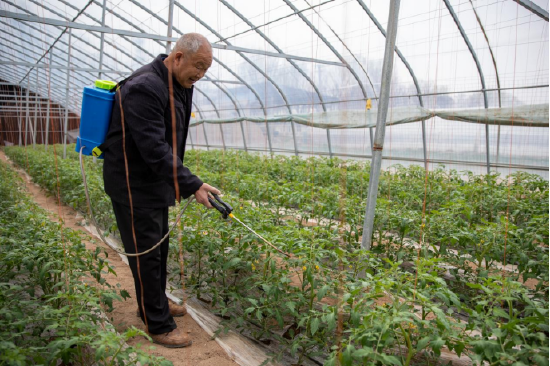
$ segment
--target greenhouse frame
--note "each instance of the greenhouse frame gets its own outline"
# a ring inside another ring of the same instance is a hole
[[[191,32],[204,35],[212,47],[212,64],[194,85],[191,115],[186,131],[184,167],[223,192],[219,213],[181,200],[179,186],[175,183],[176,207],[169,210],[168,299],[185,303],[199,330],[215,336],[226,364],[255,365],[513,365],[548,365],[548,298],[549,60],[549,2],[544,0],[195,0],[0,0],[0,198],[2,198],[0,226],[0,309],[11,309],[36,327],[39,341],[30,340],[10,311],[0,318],[0,326],[16,335],[0,347],[0,363],[105,362],[153,364],[187,364],[167,353],[143,352],[131,339],[149,334],[147,321],[120,328],[113,319],[117,340],[96,330],[71,328],[73,305],[93,292],[79,285],[95,278],[104,292],[79,318],[109,329],[94,310],[111,312],[114,298],[139,295],[106,283],[111,266],[133,278],[129,269],[107,258],[109,253],[128,262],[110,198],[104,190],[103,158],[84,156],[81,147],[84,91],[98,81],[120,82],[161,54],[170,54],[179,38]],[[69,309],[66,334],[50,321],[56,317],[20,309],[4,298],[36,295],[34,290],[15,288],[22,278],[30,278],[58,310]],[[76,211],[80,220],[69,230],[84,230],[93,239],[78,239],[65,232],[65,207]],[[55,197],[58,213],[41,214],[39,194]],[[30,260],[15,245],[16,239],[30,246],[29,252],[43,253]],[[131,173],[125,165],[132,218]],[[31,180],[44,191],[38,194],[28,185]],[[23,206],[30,216],[16,214]],[[214,357],[203,365],[218,365]],[[59,296],[78,293],[73,300]],[[46,266],[39,257],[52,259]]]

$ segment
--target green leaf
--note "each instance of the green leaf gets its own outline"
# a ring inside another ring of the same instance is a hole
[[[352,357],[358,359],[362,359],[360,358],[366,357],[373,353],[373,350],[369,347],[364,347],[353,352]]]
[[[432,337],[426,336],[418,341],[417,345],[416,350],[419,351],[423,350],[428,344],[431,338]]]
[[[445,341],[441,338],[439,337],[431,342],[431,347],[434,351],[434,352],[438,357],[441,353],[441,349],[445,343]]]
[[[234,257],[236,258],[233,258],[228,262],[224,265],[224,269],[227,269],[236,266],[241,260],[242,259],[238,257]]]
[[[292,302],[289,301],[285,303],[288,308],[289,308],[292,313],[296,312],[295,311],[295,304],[296,303]]]
[[[311,321],[310,326],[311,334],[314,335],[317,331],[318,330],[320,321],[319,318],[313,318]]]

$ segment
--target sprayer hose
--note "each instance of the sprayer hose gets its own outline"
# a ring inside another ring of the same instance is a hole
[[[193,195],[187,201],[184,206],[180,211],[177,216],[175,221],[166,234],[161,240],[152,247],[143,252],[139,253],[127,253],[113,248],[114,251],[122,255],[129,257],[138,257],[146,254],[151,252],[161,245],[164,241],[169,235],[180,221],[181,217],[189,205],[195,198]],[[80,151],[80,156],[79,156],[81,172],[84,184],[87,204],[90,214],[91,219],[97,230],[103,242],[109,246],[98,225],[94,217],[90,200],[86,177],[83,162],[82,156],[82,152],[85,146],[81,146]]]

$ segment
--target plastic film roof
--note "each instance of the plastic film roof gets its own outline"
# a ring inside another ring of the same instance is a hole
[[[174,41],[184,33],[197,32],[207,36],[214,48],[214,62],[204,78],[197,83],[193,103],[196,123],[209,122],[193,136],[195,144],[216,142],[224,147],[252,145],[267,150],[267,141],[253,141],[255,133],[265,136],[265,128],[254,123],[262,120],[282,123],[269,147],[299,151],[299,133],[325,137],[330,152],[330,136],[308,129],[313,126],[335,128],[370,126],[372,122],[345,120],[350,116],[372,116],[377,109],[390,1],[358,0],[281,0],[259,1],[229,0],[174,1],[116,0],[1,0],[0,5],[0,78],[3,85],[17,84],[67,107],[76,114],[80,113],[82,88],[99,78],[119,81],[167,49],[167,39]],[[466,129],[458,121],[513,125],[516,120],[522,126],[548,126],[548,0],[401,0],[388,117],[397,125],[401,116],[417,121],[426,117],[453,120],[454,128]],[[358,136],[332,135],[333,151],[350,149],[350,142]],[[406,134],[411,146],[421,142],[419,123],[414,124]],[[537,118],[525,121],[513,118],[514,110]],[[215,126],[216,121],[241,121],[241,125]],[[168,38],[171,2],[173,3],[172,38]],[[541,161],[536,164],[548,167],[547,145]],[[435,125],[426,129],[427,133],[444,133]],[[285,125],[285,121],[299,122],[302,117],[303,126]],[[372,111],[364,111],[367,99],[371,99]],[[292,132],[294,147],[287,141]],[[337,147],[338,139],[347,147]],[[548,145],[548,137],[539,143]],[[498,136],[491,126],[491,136]],[[479,131],[472,134],[481,140]]]
[[[201,118],[208,119],[318,112],[347,109],[363,109],[365,100],[370,97],[375,105],[379,91],[389,2],[362,0],[320,0],[240,1],[218,0],[174,1],[172,37],[177,37],[186,32],[204,33],[214,46],[214,62],[204,79],[197,83],[195,107]],[[427,0],[401,2],[395,64],[392,82],[392,95],[405,97],[395,99],[393,105],[422,105],[429,108],[474,108],[546,103],[548,78],[548,1],[504,1]],[[7,82],[21,84],[44,95],[49,88],[52,99],[62,104],[66,103],[66,89],[69,84],[69,105],[78,114],[80,103],[80,90],[100,76],[107,79],[118,80],[166,50],[170,1],[112,0],[3,0],[1,4],[0,78]],[[419,96],[444,91],[454,94]],[[533,89],[516,89],[521,87],[537,87]]]

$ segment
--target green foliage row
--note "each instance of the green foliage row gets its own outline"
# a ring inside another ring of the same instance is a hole
[[[499,174],[476,176],[469,172],[446,171],[441,167],[427,173],[421,167],[413,166],[407,168],[397,165],[382,173],[375,220],[374,242],[393,244],[393,240],[386,240],[387,233],[396,233],[400,250],[393,254],[383,247],[372,249],[389,253],[392,259],[406,259],[407,251],[403,251],[403,240],[408,237],[430,245],[438,257],[469,273],[471,268],[465,259],[489,270],[499,261],[517,265],[523,281],[532,278],[538,279],[540,286],[548,282],[548,235],[549,215],[548,182],[537,176],[520,171],[502,179]],[[312,158],[305,160],[294,157],[277,156],[272,158],[235,151],[206,151],[191,150],[186,156],[186,163],[209,183],[236,194],[242,199],[254,201],[257,205],[268,204],[276,208],[277,213],[283,208],[298,208],[302,218],[313,218],[321,222],[326,218],[341,219],[350,226],[343,239],[354,248],[358,248],[362,229],[368,182],[369,166],[358,162],[346,162],[336,159]],[[333,220],[324,220],[329,225],[337,225]]]
[[[46,213],[30,200],[23,192],[21,179],[4,162],[0,163],[0,365],[56,365],[61,361],[66,364],[124,365],[137,362],[150,365],[165,365],[170,363],[131,347],[124,348],[125,341],[137,335],[145,335],[133,327],[121,335],[117,334],[113,326],[106,322],[101,309],[111,310],[113,301],[129,297],[126,291],[109,285],[102,276],[107,272],[115,273],[107,262],[105,253],[99,249],[92,251],[86,250],[78,233],[64,228],[61,224],[50,221]]]
[[[460,262],[460,256],[444,250],[430,251],[425,247],[417,260],[417,253],[400,244],[405,236],[411,235],[410,215],[416,220],[419,192],[423,192],[424,185],[418,182],[425,177],[414,169],[397,168],[393,176],[385,172],[381,185],[394,192],[379,201],[377,235],[388,230],[398,233],[398,240],[376,247],[371,253],[358,250],[359,229],[353,227],[345,232],[334,223],[312,227],[304,226],[301,221],[285,220],[278,212],[280,208],[293,208],[303,217],[327,218],[311,208],[323,204],[336,204],[333,218],[345,218],[348,223],[355,209],[362,214],[364,201],[342,190],[346,168],[338,163],[340,185],[327,187],[310,183],[305,176],[291,183],[270,179],[267,173],[244,174],[237,170],[238,164],[225,165],[223,153],[200,152],[194,166],[193,154],[188,155],[186,163],[207,182],[220,186],[227,193],[224,199],[235,206],[235,214],[292,257],[282,256],[236,223],[223,221],[217,212],[192,204],[184,216],[185,229],[171,236],[171,257],[172,280],[178,280],[179,266],[178,243],[182,244],[185,252],[186,286],[199,297],[210,301],[212,310],[227,318],[226,330],[230,326],[264,341],[274,341],[302,362],[305,357],[320,357],[327,364],[382,364],[387,365],[436,364],[444,347],[471,358],[475,364],[508,365],[514,359],[517,365],[547,364],[548,354],[548,284],[542,282],[538,291],[532,291],[513,279],[489,271],[457,272],[455,280],[449,282],[440,278],[442,265],[455,258],[454,264]],[[468,187],[470,178],[446,180],[443,175],[451,173],[440,170],[429,177],[441,196],[481,189]],[[29,172],[33,177],[41,174],[49,157],[29,150]],[[468,214],[460,213],[454,217],[445,216],[449,222],[448,235],[463,235],[455,230],[454,221],[468,220]],[[100,165],[87,169],[87,174],[98,176],[92,188],[100,193],[102,189]],[[24,152],[17,148],[6,151],[21,164],[25,165]],[[518,182],[518,191],[540,193],[544,202],[544,188],[526,188]],[[216,163],[201,165],[204,157],[210,158],[211,154],[221,159]],[[271,159],[264,159],[258,169],[270,170]],[[329,160],[315,163],[332,173]],[[404,259],[412,261],[415,268],[411,273],[403,264]],[[77,197],[80,184],[65,187]],[[547,240],[548,232],[533,223],[534,228]],[[464,225],[464,236],[477,226]],[[76,168],[67,169],[67,174],[80,174]],[[446,212],[447,201],[440,204],[440,212]],[[498,226],[491,235],[503,232],[505,228]],[[531,263],[538,271],[542,261]],[[409,201],[411,210],[401,210]],[[456,243],[451,246],[467,251]],[[541,183],[531,176],[535,186]],[[472,176],[473,180],[486,179]]]

